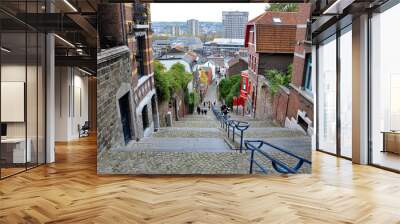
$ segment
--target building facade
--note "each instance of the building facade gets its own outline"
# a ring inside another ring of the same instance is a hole
[[[238,55],[237,55],[226,62],[226,77],[231,77],[229,76],[241,74],[241,72],[247,70],[248,68],[248,61]]]
[[[172,37],[173,36],[179,36],[183,33],[182,32],[180,28],[180,26],[174,25],[170,27],[171,29],[170,33]]]
[[[198,20],[192,19],[187,21],[187,30],[189,35],[194,36],[199,36],[200,32],[200,25]]]
[[[224,38],[231,39],[244,39],[245,33],[245,29],[244,31],[245,26],[248,21],[248,17],[249,13],[248,12],[232,11],[224,11],[223,13],[222,11],[222,16],[223,30]]]
[[[310,13],[310,5],[306,4],[299,4],[297,12],[266,12],[248,22],[246,29],[246,47],[248,47],[248,59],[249,63],[248,70],[242,73],[242,84],[241,96],[244,108],[244,112],[260,119],[272,118],[280,125],[304,131],[311,136],[313,132],[313,100],[310,83],[311,81],[311,64],[310,49],[307,45],[307,24]],[[266,72],[270,70],[276,70],[284,74],[290,73],[290,82],[283,86],[279,86],[278,90],[273,90]]]
[[[116,4],[99,4],[99,32],[100,42],[97,59],[98,73],[98,79],[97,98],[98,102],[97,113],[98,117],[97,134],[98,150],[99,154],[106,150],[110,150],[115,147],[123,147],[146,136],[148,136],[159,127],[157,99],[155,90],[152,63],[151,40],[151,33],[149,27],[149,5],[144,3],[120,3]]]
[[[244,39],[232,39],[220,38],[216,38],[212,41],[210,41],[203,44],[203,51],[204,55],[208,56],[211,55],[219,55],[228,57],[229,56],[233,57],[236,53],[241,52],[242,55],[245,54],[244,45]]]

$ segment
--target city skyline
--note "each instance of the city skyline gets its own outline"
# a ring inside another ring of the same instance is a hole
[[[208,3],[190,3],[185,4],[179,3],[167,3],[169,4],[161,3],[151,3],[151,17],[153,22],[186,22],[187,20],[194,19],[198,20],[201,22],[222,22],[222,11],[243,11],[249,13],[249,19],[253,18],[264,12],[268,3],[214,3],[212,8]],[[172,11],[178,12],[180,13],[169,13]]]

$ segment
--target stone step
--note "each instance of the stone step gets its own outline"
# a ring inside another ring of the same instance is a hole
[[[301,137],[306,136],[303,132],[296,130],[280,127],[270,127],[264,128],[252,127],[250,126],[244,133],[244,137],[249,138],[261,138],[284,137]],[[240,134],[240,131],[236,130],[235,129],[235,134],[238,135]],[[232,133],[233,128],[230,128],[230,133]]]
[[[154,151],[177,152],[228,152],[232,150],[223,138],[194,138],[172,137],[164,137],[160,138],[148,137],[142,139],[138,142],[133,142],[126,146],[114,149],[118,151]]]
[[[311,148],[312,140],[310,136],[305,136],[301,137],[283,137],[265,138],[261,139],[257,138],[245,138],[245,140],[263,140],[274,145],[282,148],[293,153],[306,159],[311,160]],[[275,151],[277,150],[270,149],[270,150]]]
[[[299,137],[306,136],[303,132],[296,130],[286,128],[278,127],[258,128],[253,127],[249,126],[251,127],[243,133],[245,137],[258,138],[262,138],[281,137]]]
[[[189,137],[206,138],[217,137],[222,138],[224,137],[224,133],[220,130],[217,128],[206,128],[184,127],[168,127],[166,128],[161,128],[156,132],[152,134],[152,137],[160,138],[163,137],[178,137],[191,138]]]
[[[213,122],[217,121],[214,115],[210,116],[212,115],[186,115],[186,116],[180,119],[180,121],[215,121]]]
[[[217,128],[219,125],[219,123],[215,121],[211,121],[199,120],[198,121],[194,120],[188,120],[186,121],[178,121],[174,122],[174,127],[186,127],[201,128],[201,127],[208,128],[206,127]]]

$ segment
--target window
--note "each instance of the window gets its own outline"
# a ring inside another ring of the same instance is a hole
[[[348,158],[352,158],[352,37],[351,26],[349,26],[347,32],[342,30],[340,40],[340,134],[341,138],[340,143],[340,155]]]
[[[145,44],[145,37],[144,35],[142,36],[137,36],[136,39],[137,44],[136,55],[137,66],[137,70],[139,77],[141,77],[145,75],[145,64],[144,66],[145,55],[144,53],[146,45]]]
[[[246,91],[246,80],[244,77],[242,80],[242,90]]]
[[[337,148],[337,110],[336,102],[337,98],[337,92],[336,90],[337,86],[336,55],[336,36],[333,36],[320,45],[318,49],[318,74],[319,83],[317,100],[318,100],[317,106],[318,120],[318,149],[331,153],[336,154]]]
[[[306,55],[305,66],[304,72],[305,70],[304,77],[303,86],[305,90],[311,92],[312,90],[312,58],[310,53]]]
[[[278,17],[273,17],[273,22],[276,23],[281,23],[282,22],[280,18]]]
[[[371,53],[371,68],[372,66],[370,84],[371,88],[370,107],[370,112],[371,154],[372,163],[381,166],[400,171],[400,103],[399,99],[400,91],[400,71],[398,53],[400,50],[400,42],[399,44],[400,33],[392,27],[397,27],[400,19],[400,3],[387,10],[378,14],[374,14],[371,20],[371,42]]]
[[[14,20],[14,18],[0,11],[0,16],[4,21],[8,21],[15,25],[11,26],[3,26],[0,30],[0,83],[1,97],[0,102],[2,140],[7,138],[11,143],[0,144],[0,179],[37,166],[41,164],[45,163],[45,141],[46,137],[45,132],[45,79],[46,38],[45,34],[24,25],[17,25]],[[42,13],[44,9],[38,7],[44,3],[38,0],[33,2],[19,1],[18,4],[21,10],[19,15],[24,17],[24,13]],[[11,9],[12,0],[8,3],[1,1],[5,6],[9,4]]]

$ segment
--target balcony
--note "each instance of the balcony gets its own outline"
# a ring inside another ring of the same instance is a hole
[[[147,25],[148,27],[149,14],[149,10],[145,4],[141,3],[136,3],[134,9],[134,13],[133,17],[135,22],[135,24],[140,25]]]

